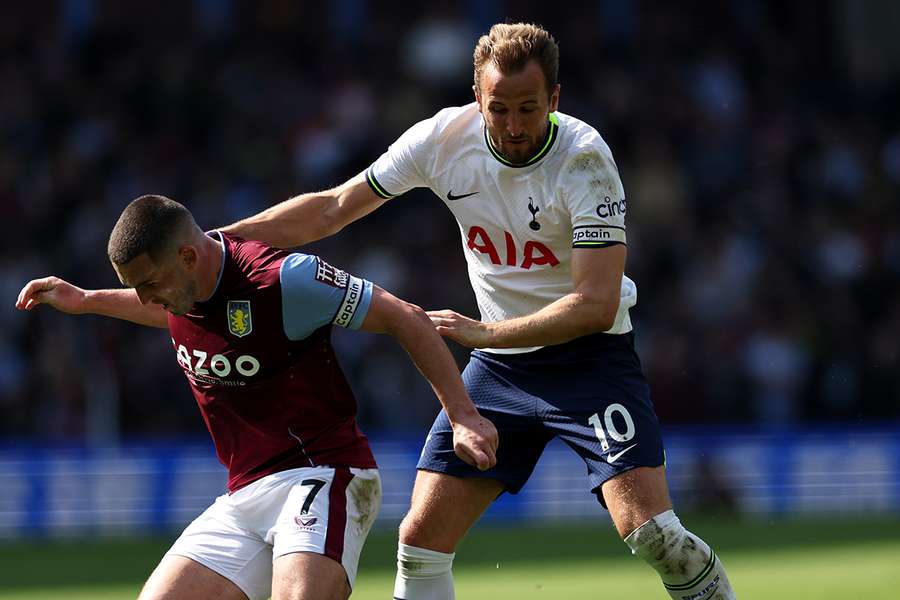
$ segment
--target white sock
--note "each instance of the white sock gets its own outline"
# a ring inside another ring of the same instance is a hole
[[[397,563],[398,567],[394,591],[394,600],[455,600],[455,595],[451,569],[455,554],[448,554],[398,543]]]
[[[736,600],[735,594],[725,573],[723,566],[711,548],[702,540],[685,529],[673,511],[669,510],[654,517],[629,534],[624,540],[634,554],[640,556],[658,572],[670,597],[677,600]]]

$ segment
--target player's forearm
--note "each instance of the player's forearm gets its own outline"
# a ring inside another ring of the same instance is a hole
[[[342,226],[333,219],[329,207],[336,200],[331,194],[325,192],[301,195],[282,202],[259,213],[223,228],[225,232],[232,233],[245,239],[262,241],[275,247],[288,248],[303,245],[331,235],[340,230]]]
[[[100,315],[125,320],[142,325],[160,328],[168,328],[167,314],[161,306],[153,304],[142,305],[134,289],[106,289],[104,290],[85,290],[81,312]]]
[[[561,298],[530,315],[498,322],[485,324],[489,340],[485,347],[496,348],[512,348],[561,344],[585,335],[606,331],[613,326],[618,308],[619,295],[602,298],[592,297],[576,292]]]
[[[393,327],[390,332],[408,353],[419,370],[429,382],[452,423],[477,414],[477,410],[468,395],[462,382],[457,365],[445,343],[435,329],[430,319],[420,308],[411,306],[408,318]]]

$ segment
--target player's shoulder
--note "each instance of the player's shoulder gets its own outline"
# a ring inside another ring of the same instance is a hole
[[[554,114],[559,122],[562,133],[562,144],[560,156],[562,173],[565,177],[571,177],[577,179],[603,172],[619,174],[614,161],[611,149],[597,129],[582,120],[563,113],[558,112]]]
[[[562,132],[564,149],[569,156],[595,150],[608,155],[612,154],[608,145],[597,129],[581,119],[556,111],[555,115],[559,123]]]
[[[319,259],[316,255],[299,252],[289,252],[284,258],[282,265],[282,270],[293,270],[311,272],[315,269]]]
[[[236,235],[222,232],[217,232],[224,244],[225,250],[225,259],[233,262],[236,267],[250,279],[254,280],[277,274],[283,260],[288,255],[286,251],[273,247],[261,241],[244,239]]]
[[[428,140],[434,143],[441,143],[457,139],[468,131],[473,131],[477,132],[480,128],[480,115],[475,102],[466,105],[443,108],[431,117],[419,122],[411,128],[419,139]]]
[[[294,285],[324,284],[337,288],[346,288],[350,277],[348,273],[331,265],[319,256],[300,252],[293,252],[286,255],[281,266],[281,275],[282,283],[289,282]]]

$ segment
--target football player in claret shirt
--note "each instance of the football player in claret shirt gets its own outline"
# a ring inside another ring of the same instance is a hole
[[[634,344],[630,308],[637,302],[636,284],[624,274],[626,258],[626,196],[610,149],[593,126],[559,111],[558,46],[548,32],[532,24],[498,24],[478,40],[474,54],[474,103],[445,109],[406,130],[368,169],[335,189],[296,197],[224,229],[245,237],[291,247],[330,235],[411,188],[431,188],[457,219],[471,284],[481,313],[479,321],[448,310],[429,312],[440,333],[475,350],[462,378],[478,409],[496,424],[502,440],[496,468],[481,472],[453,456],[451,421],[439,414],[423,449],[409,513],[401,525],[395,598],[402,600],[450,600],[454,595],[451,568],[457,543],[501,492],[517,493],[525,484],[549,439],[559,437],[583,459],[588,471],[588,485],[608,511],[627,546],[656,570],[670,596],[677,599],[732,600],[735,596],[721,561],[705,542],[685,528],[674,513],[667,486],[661,433]]]
[[[228,491],[186,528],[144,586],[140,600],[171,599],[346,599],[353,588],[361,548],[380,507],[381,487],[377,466],[366,438],[356,425],[356,400],[338,364],[329,339],[332,325],[390,334],[400,342],[430,382],[446,413],[452,416],[456,450],[461,460],[477,469],[489,469],[496,462],[497,434],[491,422],[481,417],[465,391],[456,364],[427,315],[421,309],[396,298],[371,283],[333,267],[316,256],[287,252],[220,232],[203,233],[185,206],[161,196],[142,196],[128,205],[115,225],[108,246],[109,257],[126,290],[82,290],[54,276],[31,281],[20,291],[16,307],[27,311],[43,303],[69,313],[95,313],[169,330],[175,355],[188,380],[221,461],[228,469]]]

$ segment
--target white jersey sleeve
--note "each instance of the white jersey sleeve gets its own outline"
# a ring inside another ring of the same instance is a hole
[[[618,170],[608,149],[600,139],[598,143],[594,143],[573,154],[563,167],[565,201],[571,216],[573,234],[572,247],[603,247],[615,244],[626,244],[625,216],[626,212],[626,200]]]
[[[427,162],[432,149],[431,138],[435,128],[436,116],[416,124],[401,135],[366,171],[366,178],[369,185],[378,196],[387,199],[400,195],[414,188],[429,186],[425,175]]]

